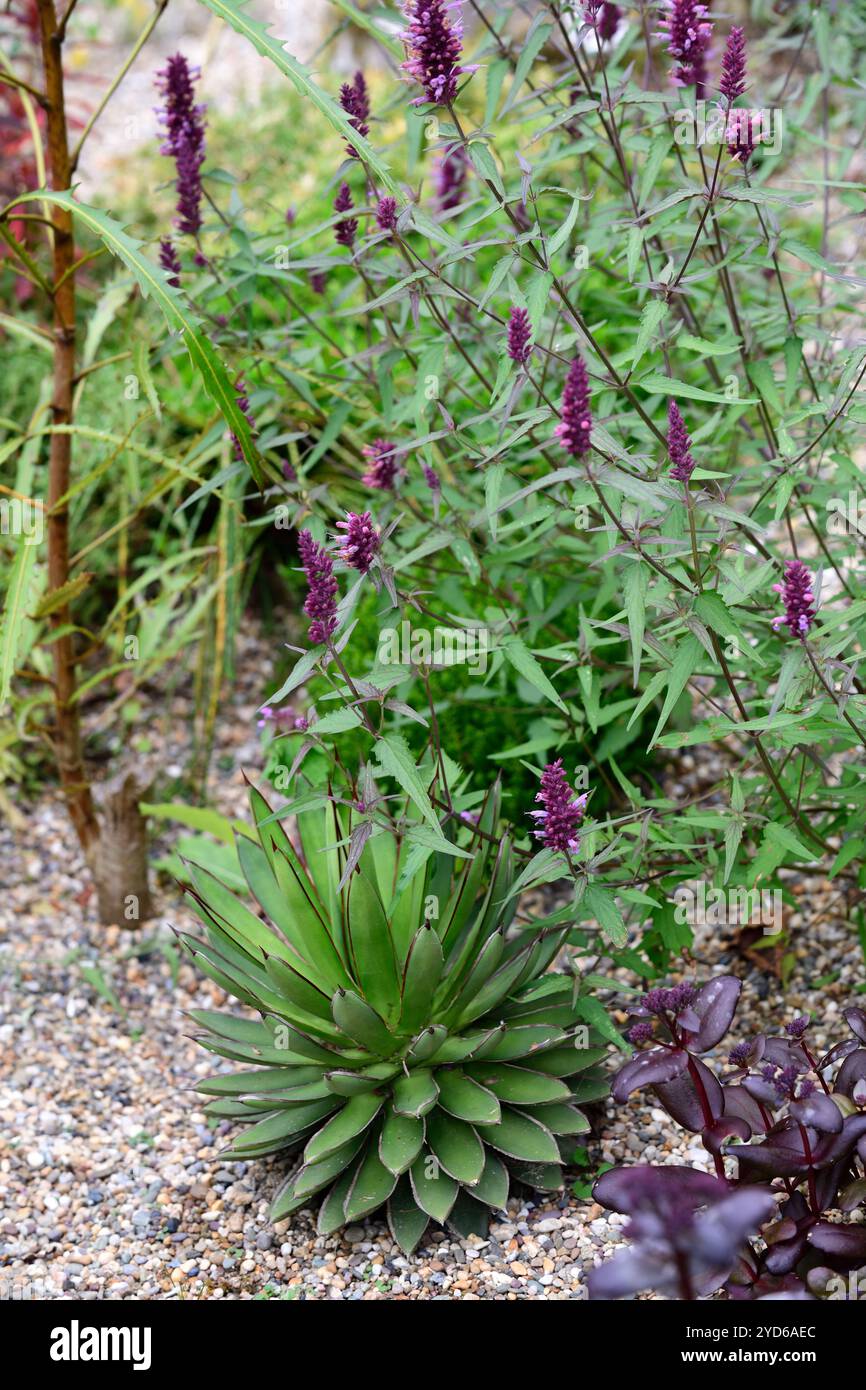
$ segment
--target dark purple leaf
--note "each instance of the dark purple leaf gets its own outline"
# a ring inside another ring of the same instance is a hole
[[[825,1136],[813,1151],[816,1166],[823,1167],[847,1157],[866,1134],[866,1115],[850,1115],[844,1120],[841,1132]]]
[[[612,1098],[619,1103],[623,1103],[632,1092],[654,1083],[668,1081],[680,1074],[688,1064],[688,1054],[680,1049],[655,1048],[639,1054],[624,1065],[615,1077],[611,1090]]]
[[[745,1187],[731,1193],[713,1206],[695,1222],[694,1241],[697,1252],[710,1263],[731,1266],[745,1238],[758,1231],[777,1211],[774,1197],[764,1189],[756,1187]]]
[[[837,1224],[821,1221],[814,1226],[809,1235],[809,1241],[815,1248],[831,1255],[857,1259],[866,1259],[866,1226],[857,1226]]]
[[[743,1118],[749,1125],[753,1134],[763,1134],[766,1130],[766,1124],[759,1105],[755,1099],[742,1086],[735,1084],[730,1084],[723,1087],[724,1109],[725,1116],[729,1114]]]
[[[798,1154],[793,1150],[780,1145],[763,1142],[759,1144],[733,1145],[724,1151],[737,1159],[741,1165],[745,1164],[761,1172],[782,1177],[803,1175],[809,1170],[802,1153]]]
[[[794,1270],[802,1257],[807,1245],[807,1236],[805,1232],[797,1231],[795,1226],[793,1236],[789,1239],[775,1242],[768,1250],[764,1258],[764,1263],[767,1270],[774,1275],[785,1275]]]
[[[843,1011],[843,1016],[851,1030],[862,1044],[866,1045],[866,1010],[858,1007],[851,1007]]]
[[[701,1131],[702,1140],[708,1151],[714,1154],[720,1153],[726,1140],[732,1137],[736,1137],[743,1141],[748,1141],[752,1135],[752,1131],[747,1121],[734,1115],[723,1115]]]
[[[717,1045],[728,1031],[734,1016],[741,988],[741,981],[732,976],[722,976],[710,981],[700,989],[692,1003],[691,1009],[701,1022],[699,1028],[689,1044],[695,1051],[704,1052]]]
[[[703,1106],[690,1070],[669,1082],[656,1085],[653,1089],[661,1104],[678,1124],[696,1133],[705,1127],[706,1119]],[[699,1059],[692,1059],[692,1064],[701,1080],[713,1121],[721,1116],[724,1108],[723,1090],[714,1073]]]
[[[866,1178],[859,1178],[847,1186],[840,1195],[838,1201],[839,1210],[847,1212],[852,1211],[862,1205],[866,1204]]]
[[[835,1089],[851,1097],[856,1081],[866,1080],[866,1049],[859,1049],[848,1056],[842,1065],[837,1075],[835,1083]]]
[[[670,1185],[671,1191],[688,1197],[696,1209],[710,1201],[719,1200],[729,1188],[710,1174],[680,1165],[635,1165],[610,1169],[599,1177],[593,1187],[593,1199],[611,1210],[630,1215],[633,1208],[641,1179],[648,1174],[653,1174],[653,1181]]]
[[[836,1064],[857,1050],[859,1045],[856,1039],[848,1039],[832,1047],[818,1062],[816,1069],[820,1072],[829,1066]]]
[[[843,1117],[839,1108],[830,1097],[821,1092],[815,1092],[811,1096],[792,1102],[789,1108],[790,1113],[801,1123],[824,1133],[834,1134],[841,1132],[843,1125]]]
[[[749,1096],[769,1107],[775,1107],[778,1103],[778,1098],[775,1087],[769,1082],[758,1076],[747,1076],[742,1084],[743,1088]]]

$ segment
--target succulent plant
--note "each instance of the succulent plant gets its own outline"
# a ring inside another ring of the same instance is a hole
[[[593,1067],[605,1053],[577,1013],[575,980],[548,970],[567,934],[568,926],[516,927],[513,855],[508,837],[497,839],[498,789],[487,794],[476,821],[451,819],[447,852],[430,847],[409,803],[397,823],[372,824],[368,836],[351,833],[352,808],[325,797],[298,814],[298,849],[257,789],[250,792],[257,834],[238,835],[239,864],[257,905],[254,911],[202,866],[190,865],[191,901],[207,928],[205,937],[182,935],[183,946],[217,984],[261,1015],[261,1020],[194,1010],[198,1040],[213,1053],[250,1066],[203,1081],[209,1116],[246,1126],[221,1158],[245,1160],[286,1151],[300,1156],[272,1203],[274,1222],[320,1196],[319,1231],[327,1234],[386,1205],[392,1237],[407,1254],[417,1246],[430,1220],[450,1223],[459,1233],[486,1232],[490,1212],[506,1205],[512,1179],[544,1191],[558,1189],[571,1141],[590,1127],[577,1103],[598,1098],[608,1089]]]

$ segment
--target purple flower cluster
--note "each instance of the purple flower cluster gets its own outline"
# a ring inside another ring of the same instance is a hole
[[[521,365],[525,365],[529,360],[532,349],[532,331],[528,312],[521,307],[513,306],[510,311],[507,328],[507,353],[511,359]]]
[[[720,89],[722,96],[732,103],[745,91],[746,81],[746,47],[743,27],[733,26],[729,35],[722,61],[722,76],[720,82]]]
[[[590,446],[592,423],[589,400],[589,385],[585,366],[580,356],[576,356],[570,367],[563,392],[561,407],[561,419],[554,432],[565,450],[572,456],[581,457],[586,454]]]
[[[757,136],[760,141],[762,114],[744,109],[735,109],[729,113],[726,126],[725,137],[729,154],[746,166],[753,153]]]
[[[709,16],[708,6],[695,0],[668,0],[668,13],[661,23],[663,32],[662,37],[667,39],[669,53],[675,61],[672,77],[675,85],[684,87],[695,86],[698,99],[705,95],[707,80],[707,53],[712,35],[712,22]]]
[[[162,269],[166,271],[169,284],[176,288],[180,286],[181,263],[177,252],[172,242],[166,238],[161,238],[159,245],[159,261]]]
[[[395,446],[384,438],[378,438],[368,445],[363,446],[362,453],[368,461],[367,470],[361,480],[369,487],[379,490],[394,490],[398,469]]]
[[[807,1030],[811,1022],[811,1015],[807,1014],[803,1014],[792,1020],[785,1025],[785,1030],[788,1036],[798,1040],[802,1038]]]
[[[304,529],[299,536],[298,547],[308,584],[308,593],[303,610],[311,620],[309,628],[309,639],[316,645],[327,642],[337,627],[336,600],[338,589],[337,582],[333,574],[333,563],[325,548],[317,545],[309,531]]]
[[[408,58],[401,66],[409,77],[423,87],[425,96],[416,98],[412,104],[451,105],[456,95],[459,75],[475,70],[460,65],[463,32],[461,19],[449,17],[448,10],[459,9],[459,3],[447,3],[443,0],[407,0],[404,10],[408,28],[401,35]]]
[[[201,209],[202,192],[201,169],[205,156],[204,107],[194,102],[194,82],[199,74],[189,66],[186,57],[179,53],[168,59],[165,67],[157,75],[157,86],[166,103],[159,114],[165,137],[160,151],[176,160],[177,226],[182,233],[196,236],[202,226]]]
[[[421,465],[423,475],[430,489],[435,493],[441,491],[441,485],[438,476],[432,467],[425,463]]]
[[[437,162],[435,173],[436,178],[435,189],[439,209],[445,211],[458,206],[462,198],[467,170],[467,160],[463,146],[457,144],[447,148]]]
[[[257,722],[257,728],[261,729],[266,727],[269,723],[273,723],[278,730],[304,732],[309,726],[309,720],[304,716],[297,716],[291,706],[287,706],[277,709],[265,704],[259,711],[260,716]]]
[[[374,527],[370,511],[359,514],[348,512],[346,519],[337,523],[337,528],[345,532],[344,545],[339,554],[346,564],[364,574],[368,573],[380,544],[379,532]]]
[[[628,1031],[627,1036],[629,1040],[634,1046],[638,1046],[642,1043],[647,1042],[652,1040],[654,1036],[654,1029],[652,1023],[645,1021],[639,1021],[633,1025]]]
[[[365,79],[362,71],[357,70],[352,82],[342,84],[340,91],[340,104],[347,115],[351,126],[361,137],[366,137],[369,132],[370,103]],[[358,153],[352,144],[347,142],[346,149],[350,158],[358,158]]]
[[[396,230],[397,214],[397,204],[396,199],[390,196],[382,196],[378,201],[376,213],[376,222],[380,230],[386,232],[392,232]]]
[[[546,765],[542,773],[541,788],[535,799],[544,809],[528,812],[536,821],[535,835],[548,849],[574,854],[579,848],[580,840],[578,829],[584,817],[587,800],[586,793],[576,797],[566,781],[562,758]]]
[[[782,594],[786,612],[773,620],[773,628],[778,629],[782,624],[787,625],[792,636],[802,639],[806,636],[816,617],[811,575],[803,563],[797,559],[786,563],[784,583],[772,585],[774,591]]]
[[[669,477],[687,484],[696,465],[691,453],[691,441],[681,414],[674,400],[670,400],[668,411],[668,451],[672,466]]]
[[[669,1014],[676,1015],[692,1003],[695,996],[695,986],[688,982],[683,982],[678,985],[668,988],[661,987],[648,991],[642,998],[640,1002],[641,1008],[647,1012],[661,1017]]]
[[[345,217],[335,226],[335,239],[337,244],[351,249],[354,244],[355,238],[358,228],[358,222],[356,218]],[[336,212],[343,213],[350,211],[354,205],[350,189],[347,183],[343,182],[338,191],[333,205]]]
[[[250,410],[249,400],[247,394],[247,387],[243,375],[239,375],[234,383],[236,394],[236,404],[250,425],[251,430],[255,431],[255,420]],[[232,435],[234,459],[239,462],[243,462],[243,453],[240,442],[236,436]]]

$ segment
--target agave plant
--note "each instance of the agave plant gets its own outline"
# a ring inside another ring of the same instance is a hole
[[[508,837],[497,840],[498,790],[486,795],[476,825],[459,822],[445,854],[428,846],[409,803],[397,824],[375,826],[358,856],[347,809],[330,799],[299,814],[297,849],[259,792],[250,791],[257,836],[238,836],[239,863],[258,910],[252,910],[206,869],[190,864],[192,902],[207,928],[205,939],[182,935],[184,946],[215,983],[262,1015],[260,1021],[209,1011],[193,1011],[199,1040],[209,1051],[254,1067],[203,1081],[208,1115],[247,1126],[220,1158],[246,1159],[293,1150],[301,1156],[275,1198],[270,1216],[275,1222],[321,1194],[319,1231],[327,1234],[384,1206],[394,1239],[407,1254],[417,1246],[430,1220],[451,1223],[459,1233],[486,1232],[490,1212],[506,1205],[512,1179],[544,1191],[558,1189],[571,1138],[588,1130],[587,1118],[576,1106],[607,1093],[595,1067],[605,1051],[578,1021],[573,978],[548,971],[569,927],[516,928],[513,855]]]

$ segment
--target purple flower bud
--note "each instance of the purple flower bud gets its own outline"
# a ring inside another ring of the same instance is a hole
[[[205,156],[204,107],[194,103],[194,83],[198,76],[197,70],[191,69],[185,57],[179,53],[168,59],[165,67],[157,75],[157,86],[166,103],[159,114],[164,136],[161,152],[173,158],[176,166],[177,226],[182,233],[195,236],[202,226],[201,203],[202,198],[201,169]]]
[[[598,38],[604,42],[609,41],[613,38],[622,16],[621,8],[609,0],[605,0],[601,10],[598,26]]]
[[[734,1046],[729,1054],[728,1059],[730,1064],[739,1068],[748,1066],[752,1056],[753,1048],[753,1044],[749,1042],[743,1042]]]
[[[786,1025],[785,1030],[788,1036],[798,1040],[802,1038],[810,1025],[812,1015],[804,1014],[792,1020]]]
[[[333,574],[333,562],[324,547],[318,546],[307,529],[299,534],[298,548],[308,583],[308,593],[303,610],[311,620],[309,630],[310,640],[317,645],[328,641],[337,627],[336,602],[338,587]]]
[[[381,231],[392,232],[396,230],[397,212],[397,203],[395,198],[388,196],[384,196],[379,199],[376,214],[376,222]]]
[[[412,104],[428,102],[434,105],[451,105],[457,93],[457,80],[460,75],[475,70],[460,65],[463,32],[461,17],[449,17],[448,10],[459,9],[459,4],[447,3],[443,0],[406,0],[404,11],[408,27],[401,35],[408,58],[401,66],[411,79],[423,87],[425,96],[416,98]]]
[[[436,164],[435,171],[436,182],[435,189],[439,210],[445,211],[457,206],[461,202],[467,171],[467,160],[462,144],[456,144],[446,149]]]
[[[181,262],[173,244],[168,238],[161,238],[159,246],[159,261],[161,266],[167,273],[168,283],[177,289],[180,285]]]
[[[346,519],[337,523],[337,528],[345,532],[345,543],[339,554],[346,564],[364,574],[368,573],[380,544],[379,534],[372,522],[371,512],[367,511],[361,514],[349,512]]]
[[[643,1009],[652,1014],[659,1016],[671,1014],[677,1014],[690,1005],[695,997],[695,988],[690,982],[683,982],[679,985],[669,988],[659,987],[649,991],[643,996],[640,1002]]]
[[[531,327],[528,311],[514,305],[510,311],[507,329],[507,351],[510,358],[521,365],[525,365],[528,361],[532,352]]]
[[[287,208],[285,215],[285,221],[287,226],[293,226],[296,220],[296,210],[293,204]]]
[[[426,482],[433,493],[441,491],[441,485],[438,476],[432,467],[427,464],[422,464],[422,471]]]
[[[282,474],[285,481],[289,483],[293,483],[297,481],[297,474],[295,469],[290,460],[287,459],[282,462]]]
[[[352,82],[343,84],[340,91],[340,104],[348,116],[350,125],[362,137],[366,137],[369,132],[368,120],[370,113],[369,97],[365,79],[362,71],[358,70]],[[348,142],[346,148],[348,155],[353,158],[358,158],[357,150]]]
[[[335,239],[337,243],[350,249],[353,245],[358,228],[358,221],[354,218],[345,218],[335,227]],[[354,205],[348,183],[342,182],[333,204],[335,211],[342,213],[347,212],[352,209]]]
[[[255,431],[255,420],[250,410],[246,384],[243,375],[239,375],[234,383],[236,394],[236,404],[250,425],[251,430]],[[243,462],[243,453],[240,442],[236,436],[232,434],[234,458],[239,462]]]
[[[315,294],[321,295],[324,294],[327,281],[327,272],[312,270],[309,275],[309,279],[310,285]]]
[[[637,1046],[644,1042],[650,1041],[654,1035],[653,1025],[647,1021],[642,1021],[633,1025],[629,1030],[627,1034],[628,1039],[633,1045]]]
[[[592,423],[589,400],[590,394],[586,369],[581,357],[577,355],[570,366],[562,396],[561,419],[554,432],[567,453],[577,458],[586,454],[590,446]]]
[[[695,466],[695,461],[690,453],[691,442],[681,414],[674,400],[670,399],[668,411],[668,451],[672,466],[669,476],[687,485]]]
[[[535,799],[544,809],[528,813],[536,820],[535,837],[543,842],[547,848],[567,853],[574,853],[579,849],[580,841],[578,829],[584,817],[587,800],[586,794],[576,797],[566,781],[562,758],[544,767],[541,780],[541,788]]]
[[[367,486],[380,490],[394,490],[398,469],[395,446],[387,440],[380,438],[362,447],[362,453],[368,461],[368,469],[361,479]]]
[[[661,22],[662,36],[667,39],[669,53],[675,60],[672,78],[675,86],[695,86],[698,99],[706,94],[707,74],[707,53],[712,35],[712,22],[709,17],[708,6],[695,0],[667,0],[668,14]]]
[[[800,560],[793,560],[786,563],[784,583],[772,585],[774,591],[782,594],[786,612],[773,620],[773,626],[776,630],[783,624],[787,625],[792,636],[803,639],[811,628],[816,616],[811,574]]]
[[[722,61],[722,76],[720,82],[720,93],[732,103],[745,91],[746,81],[746,47],[743,27],[733,26],[729,35]]]

